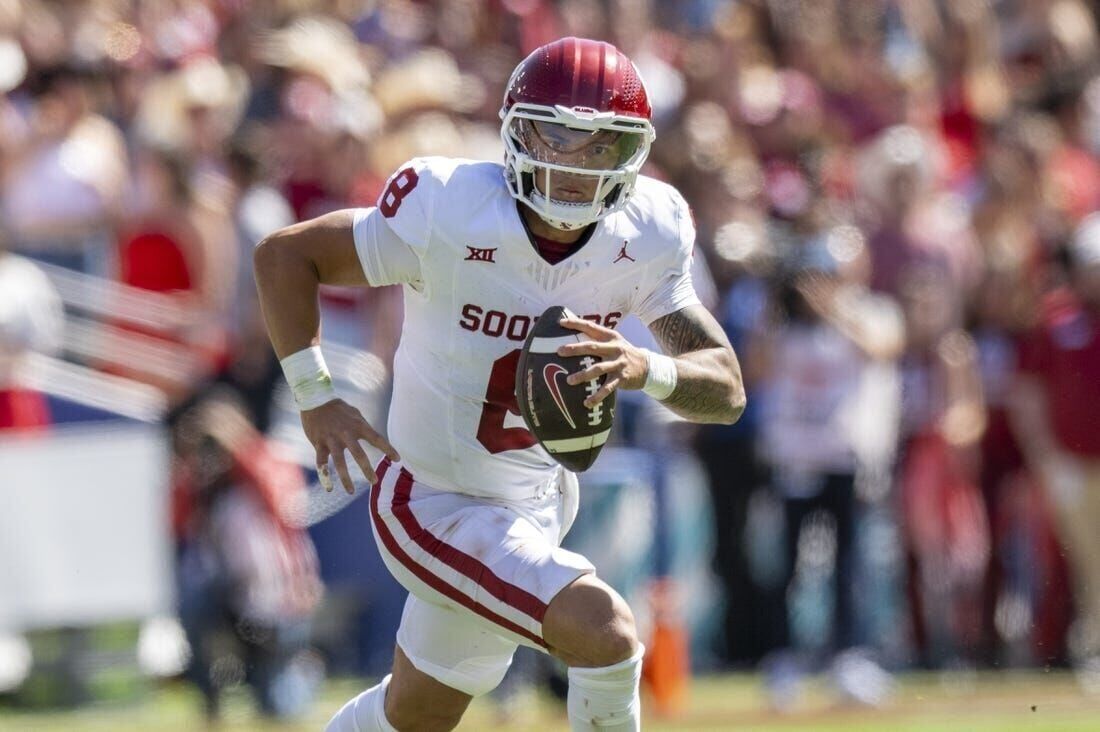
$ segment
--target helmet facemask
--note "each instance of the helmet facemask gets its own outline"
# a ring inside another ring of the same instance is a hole
[[[511,194],[529,207],[552,227],[567,231],[582,228],[622,208],[633,193],[638,173],[647,156],[654,134],[648,120],[592,111],[519,103],[502,112],[503,122],[501,132],[506,151],[506,178]]]

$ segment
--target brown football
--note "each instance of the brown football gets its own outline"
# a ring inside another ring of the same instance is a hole
[[[582,402],[602,385],[604,378],[571,386],[566,381],[567,376],[591,366],[597,359],[591,355],[564,357],[557,355],[557,348],[564,344],[586,340],[582,333],[562,327],[559,322],[563,316],[577,317],[562,306],[552,306],[541,315],[532,327],[521,351],[516,374],[516,400],[528,428],[552,457],[568,469],[579,472],[587,469],[592,465],[610,434],[614,413],[615,393],[593,408],[586,408]]]

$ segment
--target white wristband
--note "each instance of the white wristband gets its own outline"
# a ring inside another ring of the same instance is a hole
[[[646,350],[646,355],[648,367],[646,380],[642,390],[646,394],[660,401],[668,398],[675,389],[677,382],[677,370],[675,362],[672,358],[665,355]]]
[[[312,346],[290,355],[280,361],[283,371],[300,411],[305,411],[313,409],[337,398],[332,379],[319,346]]]

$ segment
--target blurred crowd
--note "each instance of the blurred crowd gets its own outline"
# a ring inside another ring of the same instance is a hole
[[[726,611],[715,654],[730,666],[764,663],[776,703],[789,703],[801,672],[829,663],[845,691],[872,703],[888,683],[878,668],[1070,664],[1100,685],[1100,218],[1100,16],[1088,0],[435,0],[92,0],[82,3],[0,0],[0,250],[168,296],[180,307],[174,327],[151,334],[129,319],[118,327],[187,355],[186,368],[158,369],[145,362],[84,353],[85,363],[163,389],[178,418],[195,422],[195,391],[213,378],[234,388],[236,408],[263,434],[278,370],[266,341],[251,279],[250,250],[268,231],[333,209],[373,204],[386,178],[408,157],[429,154],[501,160],[498,108],[510,71],[532,48],[566,34],[610,40],[635,60],[648,87],[657,135],[646,173],[675,184],[694,208],[700,281],[713,281],[713,304],[743,363],[750,407],[738,425],[693,431],[690,442],[710,477],[718,541],[713,565],[725,588]],[[390,360],[399,331],[401,298],[389,289],[324,292],[326,336]],[[4,363],[33,340],[18,328],[6,285],[0,302],[0,426],[34,411],[33,400],[5,380]],[[298,541],[278,532],[278,510],[268,498],[229,513],[274,515],[273,543]],[[309,549],[298,546],[297,584],[310,585]]]

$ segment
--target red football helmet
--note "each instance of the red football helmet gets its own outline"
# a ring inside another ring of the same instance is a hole
[[[568,37],[540,47],[519,64],[511,76],[500,113],[502,121],[501,134],[506,149],[505,174],[510,192],[557,229],[572,230],[586,226],[621,208],[629,200],[655,134],[650,120],[651,110],[646,91],[633,63],[610,43]],[[573,181],[584,181],[585,193],[552,199],[551,172],[559,189]],[[590,197],[587,191],[594,181],[596,187]]]

